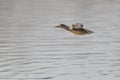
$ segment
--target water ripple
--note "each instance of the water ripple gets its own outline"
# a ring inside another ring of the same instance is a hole
[[[119,24],[119,16],[120,12],[119,11],[120,7],[117,0],[99,0],[101,1],[93,0],[88,2],[83,0],[71,0],[67,1],[63,0],[33,0],[27,1],[29,0],[21,0],[15,1],[17,0],[6,1],[0,0],[0,58],[0,80],[81,80],[94,80],[98,79],[103,80],[107,79],[108,80],[119,80],[120,76],[120,57],[119,59],[120,53],[120,42],[119,31],[120,33]],[[54,26],[62,23],[69,25],[76,22],[80,22],[84,24],[86,28],[93,30],[95,33],[88,35],[83,36],[75,35],[62,29],[53,28]]]

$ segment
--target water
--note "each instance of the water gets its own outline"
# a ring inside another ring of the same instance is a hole
[[[120,0],[90,0],[92,1],[86,0],[0,0],[0,80],[120,80],[120,38],[119,34],[120,30],[119,26],[120,26],[119,22],[120,20],[119,16],[120,16]],[[81,36],[76,35],[61,29],[57,29],[53,27],[59,24],[64,23],[70,25],[77,22],[83,23],[89,29],[94,31],[95,33],[89,35]]]

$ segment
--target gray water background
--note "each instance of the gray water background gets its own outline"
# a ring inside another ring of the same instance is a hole
[[[0,0],[0,80],[120,80],[120,34],[119,36],[120,30],[120,0]],[[75,35],[62,29],[57,29],[53,27],[61,23],[69,25],[79,22],[84,24],[86,28],[94,31],[95,33],[89,35],[81,36]]]

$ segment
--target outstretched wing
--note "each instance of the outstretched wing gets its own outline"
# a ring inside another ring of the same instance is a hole
[[[83,24],[79,23],[76,23],[77,26],[82,27],[83,27]]]
[[[75,23],[77,24],[72,24],[72,28],[75,30],[79,29],[83,29],[83,24],[79,23]]]

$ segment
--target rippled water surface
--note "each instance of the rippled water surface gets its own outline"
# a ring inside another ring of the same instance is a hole
[[[0,80],[120,80],[120,23],[120,0],[0,0]],[[89,35],[81,36],[75,35],[62,29],[57,29],[53,26],[63,23],[70,25],[77,22],[83,23],[89,29],[94,31],[95,33]]]

